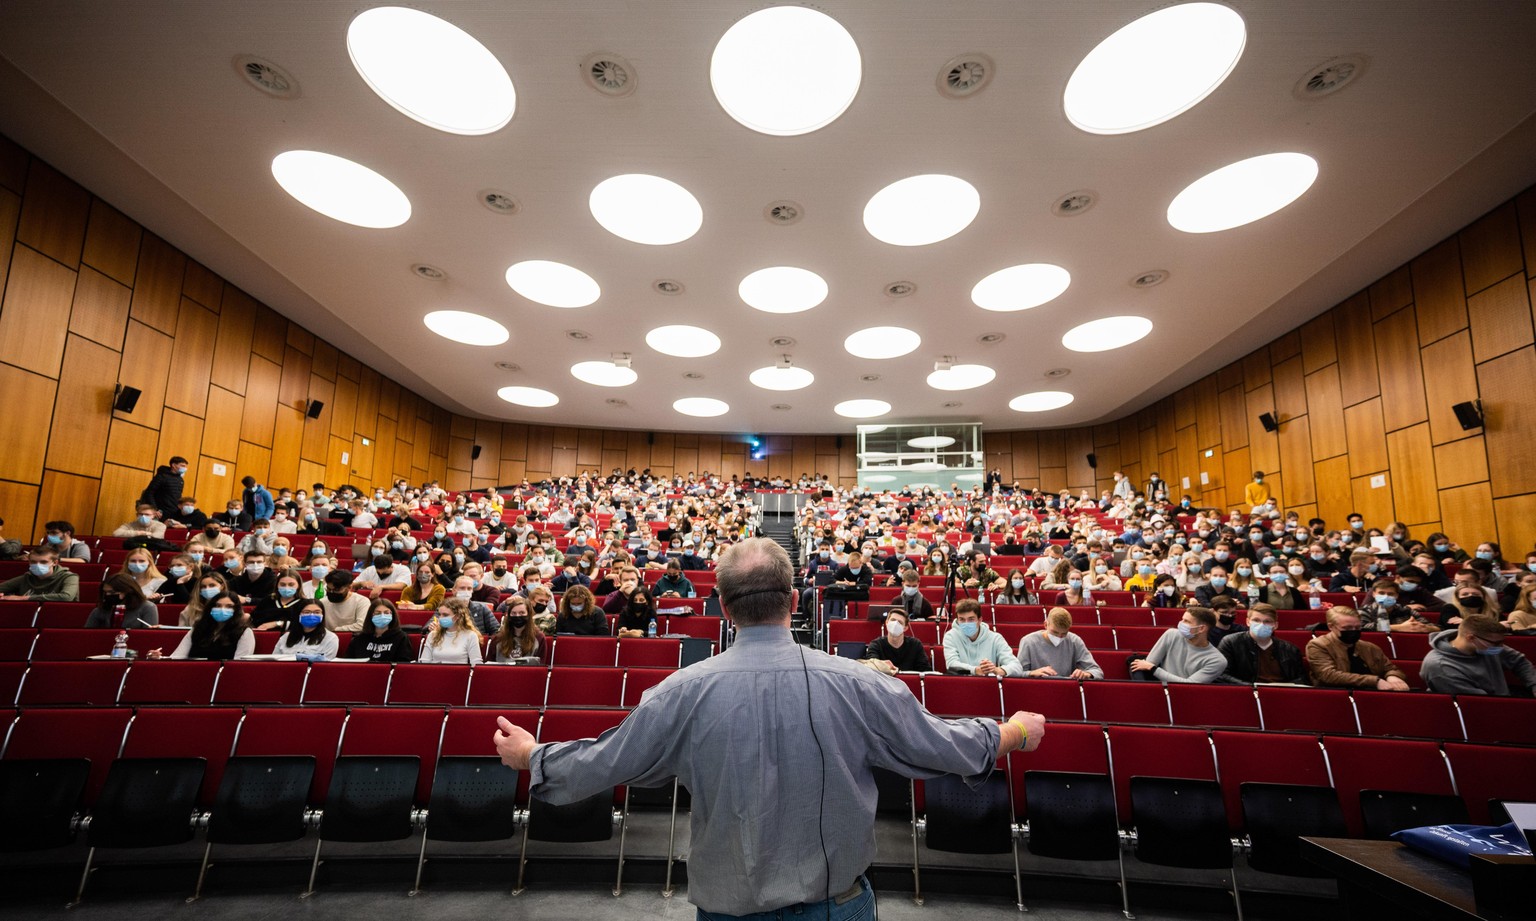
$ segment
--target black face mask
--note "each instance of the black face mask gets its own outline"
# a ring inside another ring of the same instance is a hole
[[[1485,598],[1481,595],[1476,596],[1467,596],[1459,599],[1461,605],[1465,608],[1472,611],[1480,611],[1484,606]]]
[[[215,537],[221,532],[217,526],[211,526],[206,528],[205,529],[205,534],[210,537]]]
[[[1222,625],[1229,626],[1234,622],[1234,615],[1225,613],[1219,615],[1219,620]]]
[[[515,629],[521,629],[527,626],[528,621],[528,617],[524,616],[517,616],[509,616],[505,619],[509,626]]]
[[[1347,645],[1353,645],[1359,641],[1361,636],[1361,631],[1358,627],[1354,629],[1345,629],[1340,631],[1340,640]]]

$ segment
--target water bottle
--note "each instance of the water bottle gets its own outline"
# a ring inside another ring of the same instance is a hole
[[[1250,584],[1247,589],[1247,595],[1251,603],[1256,602],[1260,595],[1260,588],[1255,584]]]
[[[324,580],[316,580],[316,587],[314,599],[317,601],[323,601],[326,596],[326,592]]]
[[[657,621],[655,617],[652,617],[649,621],[647,632],[647,636],[653,638],[657,637],[658,631]]]
[[[1311,610],[1317,610],[1321,608],[1321,599],[1318,593],[1314,590],[1309,593],[1309,602]]]
[[[112,659],[126,659],[128,655],[128,635],[125,630],[119,630],[115,638],[111,653]]]
[[[1379,611],[1377,619],[1377,630],[1381,632],[1385,633],[1390,631],[1391,623],[1389,615],[1384,611]]]

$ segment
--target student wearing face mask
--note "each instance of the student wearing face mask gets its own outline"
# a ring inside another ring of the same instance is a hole
[[[595,595],[588,589],[582,586],[574,586],[561,597],[556,624],[556,632],[563,635],[610,636],[610,625],[607,617],[598,606]]]
[[[693,583],[684,575],[679,561],[673,560],[668,563],[667,568],[664,573],[654,585],[653,590],[658,597],[669,598],[685,598],[694,597],[696,593]],[[557,584],[556,591],[562,590]]]
[[[1245,684],[1268,683],[1306,684],[1308,680],[1307,666],[1301,650],[1292,643],[1274,636],[1278,623],[1275,610],[1262,602],[1250,609],[1247,616],[1248,629],[1243,632],[1229,634],[1219,642],[1218,649],[1228,662],[1223,682]]]
[[[490,644],[490,660],[500,662],[523,658],[532,657],[544,664],[546,649],[543,634],[535,623],[526,602],[519,598],[509,602],[509,608],[498,630],[492,637]]]
[[[418,561],[414,567],[410,583],[403,591],[399,605],[401,609],[414,610],[427,609],[434,610],[439,606],[446,595],[447,590],[436,578],[436,567],[429,561]]]
[[[1334,607],[1327,612],[1328,634],[1311,639],[1306,647],[1305,653],[1313,684],[1322,687],[1342,687],[1371,690],[1404,691],[1409,689],[1404,672],[1393,664],[1385,652],[1375,643],[1361,639],[1362,622],[1357,612],[1352,608]]]
[[[1028,589],[1028,582],[1025,573],[1020,568],[1012,568],[1008,574],[1006,587],[994,599],[993,603],[1001,605],[1024,605],[1036,603]]]
[[[490,571],[484,574],[482,578],[483,582],[495,588],[504,595],[514,592],[518,586],[518,576],[509,568],[507,558],[499,555],[492,558]]]
[[[897,672],[932,672],[931,660],[919,641],[908,633],[909,619],[906,613],[900,610],[891,610],[885,618],[883,634],[867,644],[863,658],[883,660],[891,663]]]
[[[1053,573],[1052,580],[1060,576],[1065,587],[1056,593],[1051,603],[1055,606],[1079,606],[1092,605],[1093,603],[1085,593],[1085,579],[1083,574],[1068,562],[1063,561],[1064,572]],[[1041,588],[1047,588],[1056,583],[1051,581]]]
[[[1197,588],[1194,594],[1195,604],[1209,608],[1217,598],[1228,598],[1240,606],[1246,602],[1246,596],[1232,584],[1228,570],[1219,565],[1209,570],[1209,581],[1204,585]]]
[[[429,622],[418,661],[424,663],[477,665],[482,662],[481,644],[482,636],[472,622],[468,602],[458,598],[449,598],[438,608],[437,616]]]
[[[1442,631],[1430,639],[1431,648],[1423,660],[1421,676],[1431,692],[1481,696],[1511,696],[1505,672],[1514,674],[1525,688],[1528,696],[1536,689],[1536,667],[1521,653],[1505,644],[1510,631],[1492,615],[1478,613],[1465,616],[1455,630]]]
[[[1129,666],[1132,679],[1160,681],[1164,683],[1188,683],[1207,684],[1215,682],[1226,670],[1227,660],[1209,641],[1210,631],[1216,624],[1215,616],[1211,609],[1195,607],[1185,611],[1178,626],[1165,631],[1145,658],[1133,658]]]
[[[251,616],[256,630],[288,630],[308,600],[300,594],[300,582],[296,573],[286,572],[277,577],[273,595],[257,604]]]
[[[128,574],[120,572],[108,576],[101,585],[99,600],[88,615],[84,624],[85,628],[101,628],[120,627],[124,629],[159,627],[157,607],[145,597],[136,581]],[[123,609],[121,622],[117,620],[117,609],[120,605]]]
[[[1364,630],[1380,630],[1384,626],[1392,632],[1415,633],[1434,633],[1439,631],[1435,616],[1413,610],[1403,603],[1398,583],[1383,577],[1370,585],[1371,601],[1358,607]]]
[[[229,590],[247,604],[259,603],[271,597],[276,587],[276,574],[267,566],[265,554],[258,551],[249,551],[244,554],[240,571],[229,582]]]
[[[178,617],[178,626],[189,627],[204,618],[211,601],[215,598],[229,594],[228,584],[224,574],[214,571],[207,571],[198,580],[196,594],[190,598],[188,604],[183,608]]]
[[[491,605],[474,599],[475,589],[474,584],[476,580],[468,573],[464,573],[456,580],[451,593],[447,596],[447,600],[459,600],[467,603],[469,619],[473,626],[483,635],[489,635],[497,630],[498,624]]]
[[[137,548],[129,551],[119,572],[129,576],[139,587],[146,599],[158,603],[165,599],[160,587],[166,583],[166,576],[160,572],[155,565],[153,553],[144,548]]]
[[[1176,608],[1185,606],[1188,602],[1186,595],[1179,587],[1175,575],[1163,574],[1155,576],[1150,590],[1146,594],[1141,607],[1152,608]]]
[[[414,646],[409,636],[401,629],[395,605],[386,599],[375,599],[370,603],[366,628],[351,639],[342,658],[361,659],[377,663],[410,662],[415,660]]]
[[[930,620],[936,617],[935,609],[929,600],[920,593],[920,578],[916,570],[909,569],[903,573],[901,590],[892,603],[903,611],[908,620]]]
[[[357,633],[366,628],[370,600],[352,589],[353,575],[343,570],[335,570],[326,574],[324,581],[326,592],[324,599],[320,599],[326,618],[326,627],[336,633]]]
[[[1048,612],[1042,630],[1025,635],[1021,640],[1018,651],[1018,659],[1026,677],[1067,677],[1076,680],[1103,679],[1103,673],[1082,639],[1071,631],[1072,619],[1069,611],[1056,606]]]
[[[336,635],[325,628],[324,623],[325,616],[321,604],[313,600],[304,601],[297,617],[293,619],[286,633],[278,641],[274,649],[274,655],[279,657],[292,656],[318,657],[326,661],[335,660],[339,645]]]
[[[973,599],[963,599],[955,604],[951,628],[945,633],[943,643],[947,671],[999,677],[1010,676],[1017,677],[1023,674],[1022,666],[1005,640],[980,620],[981,605]]]
[[[1310,608],[1310,599],[1295,584],[1284,563],[1275,563],[1270,566],[1268,577],[1269,581],[1261,596],[1263,601],[1279,610],[1302,610]]]
[[[604,600],[602,606],[605,613],[617,615],[619,623],[618,635],[622,638],[645,636],[651,619],[655,617],[656,608],[654,599],[643,583],[638,570],[629,567],[620,574],[619,589]]]
[[[235,540],[215,522],[209,521],[200,532],[192,536],[188,541],[185,548],[189,552],[196,547],[201,547],[205,552],[214,553],[221,553],[235,548]]]
[[[227,660],[253,655],[255,647],[255,639],[249,625],[249,618],[242,612],[238,599],[227,593],[220,593],[209,599],[205,616],[199,618],[183,636],[175,650],[167,657],[160,647],[147,652],[147,659],[202,659]]]

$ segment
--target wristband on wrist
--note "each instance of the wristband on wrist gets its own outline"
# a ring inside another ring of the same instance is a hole
[[[1010,717],[1007,722],[1017,727],[1021,734],[1023,741],[1028,741],[1028,730],[1024,724]]]

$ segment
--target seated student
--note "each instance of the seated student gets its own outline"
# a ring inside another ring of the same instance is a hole
[[[1018,660],[1026,677],[1068,677],[1079,680],[1102,679],[1103,673],[1082,639],[1071,631],[1072,623],[1071,613],[1059,606],[1048,611],[1042,630],[1025,635],[1021,640],[1018,651]]]
[[[229,590],[247,604],[258,603],[271,597],[276,587],[276,575],[266,566],[266,554],[259,551],[246,551],[243,556],[243,565],[237,574],[229,580]]]
[[[1520,569],[1508,580],[1506,585],[1499,593],[1499,607],[1501,611],[1514,611],[1522,592],[1527,585],[1536,584],[1536,569]],[[1536,562],[1536,551],[1528,556]]]
[[[1437,633],[1440,628],[1434,621],[1434,616],[1421,614],[1399,603],[1399,588],[1397,582],[1389,578],[1377,579],[1371,586],[1372,601],[1357,608],[1365,631],[1380,630],[1384,624],[1391,632],[1418,633]]]
[[[933,605],[920,591],[920,577],[915,569],[903,570],[902,581],[902,590],[891,603],[902,610],[909,620],[930,620],[936,617]]]
[[[264,518],[253,521],[251,532],[247,534],[236,544],[235,549],[243,555],[251,551],[256,551],[266,555],[271,555],[273,551],[273,543],[275,536],[269,521]]]
[[[0,583],[0,601],[54,601],[79,602],[79,576],[57,562],[57,555],[49,545],[31,550],[28,556],[29,567],[27,572]]]
[[[78,560],[90,563],[91,553],[89,546],[75,538],[75,529],[72,523],[64,520],[48,521],[44,526],[46,531],[45,544],[56,551],[60,560]]]
[[[84,626],[88,628],[102,628],[119,627],[126,629],[159,627],[157,607],[145,597],[138,584],[129,574],[120,572],[109,575],[102,583],[99,599],[87,617]],[[123,607],[122,619],[117,621],[116,610],[119,606]]]
[[[1121,591],[1123,583],[1118,574],[1111,566],[1108,557],[1102,557],[1093,561],[1089,571],[1085,575],[1085,586],[1093,591]]]
[[[1322,687],[1346,687],[1373,690],[1405,691],[1409,689],[1404,672],[1395,666],[1378,645],[1361,639],[1361,620],[1356,610],[1336,606],[1327,612],[1328,634],[1312,638],[1305,650],[1313,684]]]
[[[1415,614],[1420,615],[1430,614],[1437,615],[1445,603],[1434,596],[1428,587],[1428,578],[1425,571],[1415,566],[1399,567],[1396,573],[1398,590],[1398,603]]]
[[[230,531],[248,531],[252,530],[253,520],[251,516],[245,509],[242,501],[232,499],[226,505],[226,511],[214,515],[211,520],[222,526],[223,530]]]
[[[673,559],[668,561],[666,569],[664,573],[653,587],[653,591],[660,597],[681,598],[695,597],[696,593],[694,585],[683,573],[681,563],[677,560]]]
[[[410,662],[415,660],[413,643],[400,626],[395,605],[386,598],[371,601],[368,611],[368,626],[351,639],[342,658],[353,659],[365,659],[371,662]]]
[[[481,563],[473,561],[466,561],[461,568],[461,576],[468,577],[471,581],[472,591],[471,600],[483,604],[489,609],[493,609],[501,602],[501,591],[484,580],[484,568]]]
[[[1507,628],[1519,634],[1523,634],[1536,629],[1536,582],[1529,582],[1522,587],[1519,595],[1508,617],[1503,622]]]
[[[1003,576],[990,567],[987,553],[978,551],[971,556],[968,562],[960,566],[956,574],[962,586],[976,593],[990,595],[1005,588],[1007,583]]]
[[[904,611],[893,609],[887,613],[883,634],[867,644],[863,658],[890,661],[897,671],[926,672],[932,670],[932,664],[920,641],[907,634],[909,619]]]
[[[515,572],[509,569],[509,563],[505,556],[497,555],[492,558],[490,571],[484,574],[482,581],[486,584],[492,586],[504,595],[514,592],[517,587],[517,576]]]
[[[479,665],[482,661],[481,636],[470,619],[469,602],[456,598],[448,598],[438,609],[438,616],[429,621],[418,661],[423,663]]]
[[[469,620],[483,636],[487,636],[495,632],[500,627],[491,606],[483,602],[475,601],[473,587],[474,579],[467,573],[461,575],[455,582],[452,593],[448,597],[466,602],[469,607]]]
[[[197,593],[191,597],[178,615],[178,626],[190,627],[204,617],[212,600],[229,592],[228,584],[223,574],[209,569],[197,580]]]
[[[256,630],[289,630],[306,603],[312,600],[303,598],[299,593],[300,581],[296,572],[286,571],[277,576],[274,594],[256,604],[251,616]]]
[[[1070,563],[1063,563],[1068,568],[1064,575],[1065,579],[1065,590],[1056,593],[1052,602],[1054,606],[1081,606],[1090,605],[1094,603],[1084,589],[1085,583],[1083,574],[1074,568],[1071,568]]]
[[[1216,624],[1208,637],[1209,641],[1218,646],[1227,636],[1237,633],[1245,632],[1248,627],[1236,623],[1237,603],[1229,597],[1219,596],[1214,601],[1211,609],[1216,618]]]
[[[1247,598],[1229,584],[1229,576],[1226,568],[1219,564],[1209,569],[1209,581],[1195,590],[1194,597],[1194,604],[1205,607],[1211,607],[1216,599],[1222,597],[1229,598],[1239,607]]]
[[[317,601],[312,599],[303,602],[297,617],[293,618],[287,631],[278,641],[274,649],[274,656],[299,655],[309,657],[319,657],[327,661],[334,660],[337,656],[339,643],[336,635],[324,628],[324,607]]]
[[[1457,582],[1452,589],[1453,593],[1438,615],[1438,624],[1442,629],[1459,625],[1465,617],[1475,614],[1489,613],[1496,616],[1501,613],[1496,600],[1490,600],[1487,591],[1478,584],[1475,578],[1463,581],[1461,577],[1467,570],[1457,573]]]
[[[326,615],[326,628],[337,633],[357,633],[366,627],[370,599],[351,590],[353,575],[343,570],[336,570],[327,573],[324,579],[326,593],[321,602]]]
[[[945,654],[946,669],[990,676],[1022,676],[1023,672],[1020,662],[1003,638],[980,620],[981,605],[974,599],[967,598],[959,601],[954,608],[952,628],[944,635],[943,647]]]
[[[441,603],[446,593],[444,586],[436,580],[436,566],[429,561],[417,560],[414,565],[414,577],[404,590],[399,603],[399,608],[409,610],[435,610]]]
[[[411,581],[410,571],[403,565],[396,562],[392,556],[387,553],[374,555],[369,566],[359,572],[353,583],[355,591],[368,594],[375,599],[385,591],[406,589]]]
[[[164,540],[166,525],[160,520],[158,511],[154,503],[142,501],[136,505],[137,518],[118,526],[112,533],[112,536],[134,542],[140,545],[146,540]]]
[[[226,592],[209,599],[206,616],[201,617],[184,633],[180,642],[168,659],[205,659],[225,660],[252,655],[255,649],[255,639],[247,616],[242,612],[238,599]],[[160,647],[147,652],[148,659],[167,658]]]
[[[1208,608],[1193,607],[1185,610],[1178,626],[1168,630],[1160,637],[1146,657],[1132,660],[1130,670],[1132,678],[1157,680],[1166,683],[1213,683],[1226,671],[1227,660],[1209,641],[1209,635],[1216,622],[1215,614]]]
[[[498,632],[493,635],[490,645],[491,661],[504,662],[517,658],[534,657],[542,664],[545,660],[545,644],[543,634],[532,621],[526,600],[514,597],[507,604],[507,613],[503,618]]]
[[[1527,696],[1536,691],[1536,668],[1522,653],[1504,644],[1509,632],[1492,614],[1472,614],[1463,618],[1456,630],[1440,632],[1430,639],[1431,648],[1423,660],[1421,674],[1429,691],[1459,695],[1510,696],[1511,692],[1505,675],[1506,671],[1515,674],[1526,688]]]
[[[195,531],[199,531],[206,527],[209,519],[206,514],[197,507],[197,499],[192,496],[183,496],[176,504],[176,510],[174,515],[168,514],[164,508],[160,508],[167,527],[183,528]]]
[[[1185,606],[1188,600],[1177,584],[1176,576],[1169,574],[1159,574],[1153,581],[1152,589],[1145,597],[1141,606],[1148,608],[1176,608]]]
[[[851,550],[848,554],[846,563],[838,568],[835,574],[832,588],[847,591],[866,591],[872,586],[874,573],[873,566],[865,565],[861,551]]]
[[[129,551],[119,571],[133,579],[147,599],[158,603],[166,597],[160,593],[160,587],[165,583],[166,577],[155,567],[154,554],[146,548],[140,547]]]
[[[1310,608],[1310,598],[1305,594],[1292,582],[1292,578],[1283,563],[1278,562],[1271,565],[1268,573],[1269,583],[1262,595],[1263,601],[1279,610],[1304,610]]]
[[[1275,610],[1267,604],[1257,604],[1247,612],[1248,628],[1246,632],[1230,634],[1220,641],[1218,650],[1228,660],[1225,675],[1228,680],[1244,684],[1267,683],[1306,684],[1308,679],[1308,670],[1301,650],[1288,641],[1273,637],[1278,623]]]
[[[1039,587],[1043,592],[1056,591],[1062,591],[1068,589],[1074,579],[1082,583],[1082,574],[1069,559],[1058,559],[1048,571],[1042,574],[1042,579]]]
[[[993,598],[993,603],[997,605],[1025,605],[1034,603],[1033,597],[1027,588],[1027,579],[1022,569],[1014,568],[1008,573],[1008,583],[1004,590]]]
[[[159,591],[161,595],[160,603],[184,605],[196,594],[198,583],[203,570],[200,561],[195,560],[192,554],[180,553],[173,557],[165,575],[165,581],[160,584]]]
[[[602,606],[605,613],[618,615],[618,636],[622,638],[645,636],[651,622],[655,617],[656,607],[654,598],[640,579],[639,571],[629,567],[621,573],[619,589],[605,599]]]
[[[1349,555],[1347,568],[1333,576],[1328,588],[1329,592],[1347,592],[1356,593],[1361,592],[1376,580],[1376,574],[1380,569],[1374,553],[1368,550],[1355,550]]]
[[[577,585],[572,587],[561,596],[556,623],[556,633],[563,635],[610,636],[610,625],[606,615],[601,611],[591,590],[584,586]],[[509,608],[512,602],[504,602],[503,609]],[[515,597],[511,601],[520,600]]]

